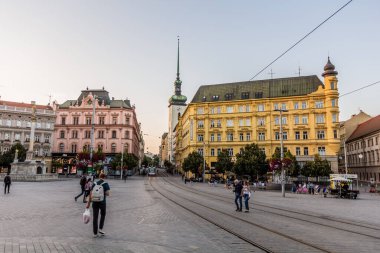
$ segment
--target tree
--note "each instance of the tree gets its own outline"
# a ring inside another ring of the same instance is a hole
[[[265,174],[267,170],[266,157],[265,153],[260,150],[257,144],[251,143],[253,144],[246,145],[242,151],[242,152],[236,155],[236,161],[234,167],[234,172],[239,175],[249,174],[252,178],[260,172],[261,175]]]
[[[203,158],[198,152],[194,151],[188,155],[184,160],[182,167],[185,172],[191,171],[192,173],[198,175],[199,177],[200,172],[199,170],[203,164]]]
[[[313,161],[306,161],[306,162],[302,168],[301,167],[300,174],[306,177],[308,177],[312,175],[312,174],[314,163]]]
[[[332,172],[331,167],[329,163],[326,159],[324,160],[322,160],[320,156],[317,153],[314,158],[313,175],[314,176],[330,176],[328,175],[333,173]]]
[[[153,161],[152,159],[153,166],[158,167],[159,163],[159,159],[158,155],[154,155],[153,157]]]
[[[135,168],[138,164],[138,158],[133,154],[128,153],[124,153],[123,156],[123,168],[121,169],[131,169]],[[120,169],[121,163],[122,154],[120,153],[119,153],[115,155],[115,156],[112,160],[111,165],[113,169]]]
[[[284,153],[284,157],[281,163],[281,153],[280,148],[277,147],[274,152],[271,159],[270,158],[269,163],[270,167],[272,170],[281,171],[282,166],[284,169],[288,171],[288,175],[295,177],[299,175],[300,167],[297,160],[296,159],[288,149],[288,151]]]
[[[173,173],[174,166],[170,161],[166,160],[164,161],[164,165],[165,167],[167,172],[169,173]]]
[[[146,167],[150,166],[152,163],[152,158],[151,158],[147,156],[145,154],[142,162],[142,165]]]
[[[24,146],[19,143],[15,143],[11,148],[11,149],[0,156],[0,165],[4,167],[8,167],[9,168],[11,163],[13,163],[15,156],[16,150],[18,150],[18,160],[21,162],[25,161],[26,155],[27,150],[24,147]]]
[[[224,177],[224,175],[226,171],[231,171],[233,167],[234,163],[233,163],[231,158],[227,150],[223,149],[218,155],[217,158],[216,169],[218,173],[222,173]]]

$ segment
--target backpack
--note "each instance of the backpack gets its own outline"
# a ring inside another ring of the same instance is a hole
[[[86,178],[84,177],[82,177],[80,181],[80,185],[83,186],[86,184]]]
[[[91,192],[92,193],[91,198],[92,201],[95,202],[102,202],[104,199],[104,191],[103,184],[105,184],[105,182],[104,182],[100,184],[98,184],[96,183],[93,188]]]

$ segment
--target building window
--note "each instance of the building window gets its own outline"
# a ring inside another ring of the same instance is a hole
[[[296,140],[300,140],[300,133],[301,132],[297,131],[295,133],[295,138]]]
[[[116,153],[116,145],[117,144],[113,143],[111,145],[111,153]]]
[[[203,134],[198,134],[197,137],[197,141],[199,142],[203,142]]]
[[[303,110],[304,109],[307,109],[307,102],[305,101],[303,101],[301,106]]]
[[[298,102],[294,102],[294,108],[295,110],[299,109],[299,103]]]
[[[294,116],[294,124],[299,124],[299,116],[297,115],[298,116]]]
[[[211,134],[210,137],[210,141],[212,142],[216,141],[214,139],[214,134]]]
[[[259,104],[258,106],[258,110],[259,112],[263,112],[265,109],[264,104]]]
[[[217,155],[220,155],[221,153],[221,149],[219,147],[217,150]]]
[[[233,148],[227,148],[227,149],[229,156],[233,156],[234,155],[233,152]]]
[[[287,140],[287,132],[283,132],[283,140]]]
[[[239,139],[240,141],[244,141],[244,134],[243,133],[239,133]]]
[[[238,108],[239,113],[240,113],[244,112],[244,108],[243,105],[239,105]]]
[[[233,120],[227,120],[227,127],[233,127]]]
[[[219,132],[217,135],[217,141],[220,142],[221,140],[221,134]]]
[[[78,125],[79,123],[79,117],[75,116],[73,118],[73,125]],[[75,152],[74,151],[74,153],[75,153]]]
[[[77,145],[76,144],[72,144],[71,147],[71,153],[76,153],[77,151]]]
[[[103,144],[98,144],[97,149],[98,151],[102,151],[103,149]]]
[[[91,125],[91,117],[86,117],[86,125]]]
[[[319,130],[318,132],[317,130],[317,139],[325,139],[325,132],[323,130]]]
[[[126,139],[130,139],[130,131],[125,131],[125,137]]]
[[[263,118],[258,118],[258,122],[257,120],[259,126],[264,126],[265,124],[265,119]]]
[[[44,140],[45,138],[44,142],[46,143],[50,143],[50,135],[44,135]]]
[[[210,107],[210,114],[215,114],[215,107]]]
[[[315,108],[321,109],[322,107],[323,109],[323,101],[316,101],[315,104]]]
[[[321,156],[325,156],[326,155],[325,148],[326,147],[318,147],[318,154]]]
[[[302,124],[308,124],[308,117],[309,116],[306,115],[302,116]]]
[[[284,125],[285,124],[286,126],[287,122],[287,117],[282,117],[282,124]]]
[[[338,118],[336,113],[333,113],[332,116],[332,122],[335,123],[338,121]]]
[[[233,94],[232,93],[229,93],[225,94],[225,99],[228,100],[232,100],[233,98]]]
[[[217,128],[221,128],[221,120],[217,120]]]
[[[337,105],[337,99],[332,99],[331,102],[332,107],[336,107]]]
[[[83,151],[86,152],[86,151],[90,151],[90,144],[85,144],[83,147]]]
[[[317,124],[321,124],[325,122],[324,115],[322,114],[317,114],[316,117],[316,122]]]
[[[221,112],[221,107],[217,107],[217,114],[220,114]]]
[[[250,133],[246,133],[246,141],[250,141],[250,137],[251,137]]]
[[[301,155],[301,151],[300,147],[296,147],[296,156],[300,156]]]
[[[112,133],[112,138],[117,138],[117,135],[115,130],[113,130]]]
[[[330,82],[330,87],[333,91],[335,88],[335,82],[331,81],[333,82]]]
[[[16,137],[14,137],[15,141],[19,141],[21,136],[21,134],[19,133],[15,133],[15,135],[14,136]]]
[[[98,137],[99,139],[103,139],[104,137],[104,130],[99,130],[98,133]]]
[[[204,113],[204,108],[203,107],[199,107],[198,109],[197,107],[197,114],[200,115]]]
[[[255,92],[255,98],[263,98],[263,92]]]
[[[61,120],[61,124],[64,125],[66,124],[66,117],[62,117]]]
[[[212,98],[213,101],[218,101],[219,99],[219,95],[213,95]]]
[[[247,105],[245,106],[246,112],[250,112],[250,105]]]
[[[117,116],[113,116],[112,119],[112,124],[114,125],[118,124],[118,117]]]
[[[25,142],[29,142],[30,141],[30,137],[29,134],[25,134]],[[5,135],[4,139],[6,139],[6,132]],[[8,137],[9,139],[9,136]]]
[[[72,132],[72,138],[74,139],[78,138],[78,131],[74,130]]]
[[[275,118],[275,125],[279,125],[279,117],[277,115]]]
[[[338,132],[335,128],[335,130],[333,130],[333,133],[334,139],[338,139]]]
[[[251,119],[249,118],[248,117],[245,121],[245,125],[247,126],[251,126]]]
[[[203,148],[198,148],[198,154],[202,156],[203,156]]]
[[[274,103],[274,110],[278,110],[279,108],[279,107],[278,103]]]
[[[307,131],[303,131],[303,139],[306,140],[308,139],[308,132]]]
[[[131,117],[127,116],[125,118],[125,123],[126,125],[130,125],[130,118]]]
[[[64,145],[65,144],[61,143],[59,145],[59,152],[62,153],[64,152]]]
[[[240,127],[244,126],[244,119],[239,119],[239,125]]]
[[[90,130],[86,130],[85,133],[85,137],[83,137],[87,139],[91,138],[91,131]]]
[[[282,110],[286,110],[286,106],[287,108],[286,103],[282,103],[281,108]]]
[[[19,120],[16,121],[16,126],[19,127],[21,127],[21,121]],[[41,128],[41,123],[37,123],[37,125],[40,124],[40,127],[38,128]]]
[[[265,148],[260,148],[259,146],[259,151],[260,151],[264,154],[266,154]]]
[[[216,121],[212,120],[210,122],[210,128],[214,128],[215,126],[215,122]]]
[[[215,150],[212,148],[210,151],[211,156],[215,156]]]
[[[51,124],[50,123],[46,123],[45,125],[46,129],[50,129],[51,128]]]
[[[275,132],[275,140],[280,140],[280,133],[279,132]]]
[[[304,153],[305,157],[307,155],[309,155],[308,147],[304,147]]]
[[[265,141],[265,133],[263,132],[259,132],[258,135],[258,140],[261,141]]]
[[[64,131],[60,131],[60,138],[65,138],[65,132]]]
[[[249,92],[242,92],[241,95],[241,99],[249,99]]]
[[[99,116],[99,125],[104,125],[105,123],[105,117],[101,116],[100,118]]]
[[[198,128],[204,128],[204,121],[202,120],[200,120],[196,123],[198,123]]]
[[[227,141],[233,141],[233,133],[227,133]]]
[[[227,106],[226,108],[226,112],[229,113],[233,113],[233,106]]]

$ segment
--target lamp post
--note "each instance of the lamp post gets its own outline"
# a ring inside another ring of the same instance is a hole
[[[367,177],[366,170],[365,161],[363,161],[364,169],[364,180],[367,181]],[[363,154],[359,154],[358,156],[360,160],[360,164],[361,163],[361,159],[364,157]]]
[[[124,148],[124,144],[122,144],[122,148],[121,163],[121,169],[120,173],[121,172],[120,178],[122,181],[123,172],[122,174],[123,170],[123,158]]]
[[[95,140],[94,139],[95,121],[95,116],[96,98],[97,98],[94,94],[92,104],[93,105],[92,112],[93,110],[91,122],[92,123],[91,130],[91,137],[90,154],[90,160],[92,164],[92,171],[94,171],[94,164],[93,160],[94,144]]]
[[[206,159],[205,161],[206,153],[205,142],[203,142],[203,164],[202,179],[203,184],[205,181],[205,169]]]
[[[288,110],[284,109],[276,109],[273,111],[279,111],[280,113],[280,147],[281,145],[280,151],[281,169],[281,183],[282,197],[285,197],[285,174],[283,166],[283,160],[284,156],[283,147],[283,137],[282,120],[282,112],[288,112]]]

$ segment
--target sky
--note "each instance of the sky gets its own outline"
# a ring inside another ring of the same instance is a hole
[[[47,104],[50,96],[60,104],[69,99],[76,99],[86,87],[93,89],[104,87],[116,99],[130,99],[135,106],[138,120],[142,125],[147,151],[158,153],[159,138],[168,128],[168,100],[174,92],[177,58],[177,36],[180,36],[180,69],[182,84],[182,92],[190,101],[200,85],[247,81],[274,59],[347,2],[348,0],[323,0],[313,1],[286,0],[245,1],[209,0],[111,0],[107,1],[89,0],[33,0],[0,0],[0,95],[2,100],[21,102],[35,101],[39,104]],[[355,0],[283,57],[262,73],[255,80],[268,79],[271,68],[274,74],[273,78],[298,76],[298,68],[301,68],[301,75],[319,75],[320,80],[328,55],[338,71],[339,91],[341,95],[380,80],[380,31],[380,0]],[[378,98],[380,88],[380,84],[340,98],[340,120],[345,120],[362,110],[373,116],[380,114]]]

